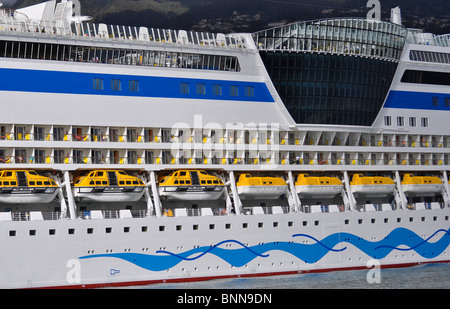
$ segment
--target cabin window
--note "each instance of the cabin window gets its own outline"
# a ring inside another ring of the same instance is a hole
[[[189,83],[182,82],[181,84],[180,82],[180,93],[183,94],[188,94],[190,93],[189,88]]]
[[[114,91],[121,91],[121,80],[117,79],[112,79],[111,84],[111,90]]]
[[[106,227],[105,230],[106,233],[112,233],[112,227]]]
[[[93,228],[87,228],[87,234],[93,234],[94,230]]]
[[[129,91],[134,92],[138,92],[139,90],[139,84],[138,80],[130,80],[129,83]]]
[[[245,89],[245,96],[248,97],[254,97],[254,87],[252,86],[246,86]]]
[[[238,96],[239,94],[239,87],[236,85],[231,85],[230,88],[230,96]]]
[[[205,95],[206,94],[206,90],[205,90],[206,88],[204,83],[198,83],[196,86],[197,94],[201,95]]]
[[[218,84],[213,84],[213,95],[217,96],[221,96],[222,94],[222,85]]]
[[[75,229],[74,228],[70,228],[69,230],[68,228],[68,234],[71,235],[75,234]]]
[[[36,230],[29,230],[29,235],[31,236],[35,236],[36,234]]]
[[[56,230],[54,229],[49,229],[49,235],[56,235]]]
[[[93,81],[93,89],[96,90],[103,90],[103,79],[101,78],[94,78]]]
[[[16,236],[16,230],[10,230],[9,232],[9,236],[13,237]]]
[[[186,172],[182,171],[184,172],[179,172],[179,175],[182,176],[186,176]]]
[[[384,119],[385,126],[391,126],[391,116],[385,116]]]

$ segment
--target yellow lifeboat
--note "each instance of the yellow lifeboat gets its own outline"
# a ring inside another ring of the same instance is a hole
[[[336,177],[320,176],[310,176],[307,174],[299,174],[295,183],[296,191],[300,198],[314,198],[318,197],[327,198],[332,198],[341,193],[343,185],[340,179]]]
[[[74,197],[80,198],[83,201],[110,202],[129,202],[138,201],[143,196],[145,185],[142,180],[136,177],[128,175],[127,173],[121,170],[95,170],[83,175],[75,176],[73,182],[73,191]]]
[[[239,196],[243,199],[250,199],[254,198],[261,199],[277,199],[282,195],[286,193],[287,189],[286,182],[280,177],[255,177],[249,174],[241,174],[236,185]]]
[[[368,197],[382,197],[387,196],[393,193],[395,188],[395,184],[393,180],[389,177],[379,176],[365,176],[361,174],[354,174],[351,182],[350,183],[351,190],[355,197],[361,196]]]
[[[33,170],[2,170],[0,173],[0,202],[5,203],[48,203],[54,200],[55,196],[56,196],[58,187],[54,180],[38,174]]]
[[[223,193],[225,186],[221,179],[215,176],[209,174],[203,170],[179,170],[167,175],[159,185],[159,195],[169,200],[215,200],[220,198]]]
[[[442,191],[443,186],[443,182],[439,177],[435,176],[415,176],[412,174],[404,174],[402,182],[402,188],[404,193],[408,195],[432,196]]]

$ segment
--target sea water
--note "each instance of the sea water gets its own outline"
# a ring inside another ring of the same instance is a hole
[[[372,280],[368,280],[368,274],[369,270],[339,271],[323,273],[309,273],[303,274],[268,277],[252,278],[240,278],[216,280],[198,282],[180,283],[157,284],[135,287],[141,289],[251,289],[255,290],[260,289],[450,289],[450,263],[442,263],[440,264],[426,264],[403,268],[385,269],[380,269],[379,278],[376,283]]]

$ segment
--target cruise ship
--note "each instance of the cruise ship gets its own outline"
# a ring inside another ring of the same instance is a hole
[[[390,22],[358,18],[334,18],[298,22],[249,34],[222,34],[90,23],[91,17],[82,16],[79,1],[47,2],[15,10],[0,8],[0,234],[1,288],[87,288],[318,272],[367,268],[376,259],[383,268],[450,261],[450,194],[448,172],[450,168],[450,35],[436,35],[402,26],[400,8],[393,9]]]

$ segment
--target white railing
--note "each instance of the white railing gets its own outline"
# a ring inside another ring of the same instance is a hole
[[[39,21],[25,20],[22,18],[16,18],[16,14],[4,10],[0,10],[0,31],[27,33],[32,33],[46,36],[53,35],[72,36],[110,40],[118,40],[142,42],[152,42],[164,44],[211,46],[245,49],[248,48],[245,36],[238,34],[230,34],[199,32],[180,30],[176,30],[153,28],[112,25],[87,23],[88,22],[76,23],[70,23],[66,21],[51,21],[43,20]]]

